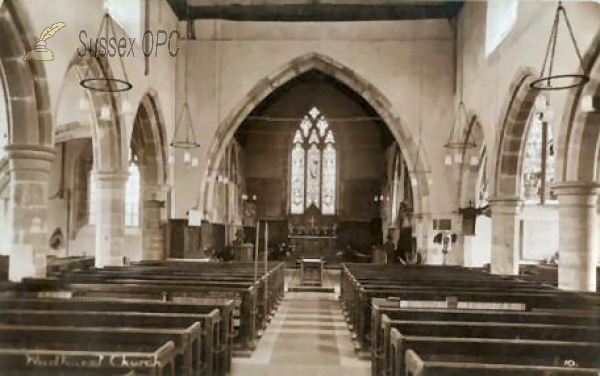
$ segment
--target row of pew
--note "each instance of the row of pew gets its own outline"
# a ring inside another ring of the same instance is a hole
[[[54,256],[47,256],[46,270],[47,276],[56,276],[68,271],[88,268],[93,266],[95,261],[94,257],[82,256],[58,257]],[[9,277],[9,255],[0,255],[0,281],[7,281]]]
[[[371,355],[373,376],[428,375],[600,375],[600,295],[561,291],[552,286],[518,279],[518,277],[490,275],[481,270],[448,266],[424,266],[414,267],[346,264],[342,267],[340,300],[358,350]]]
[[[196,376],[227,375],[231,368],[231,359],[234,353],[249,354],[255,349],[256,342],[273,315],[284,292],[284,271],[282,263],[269,263],[266,269],[256,270],[254,264],[236,263],[212,263],[162,261],[121,267],[90,268],[81,270],[70,270],[58,276],[40,279],[25,279],[19,283],[4,283],[0,296],[0,375],[109,375]]]
[[[65,257],[47,257],[47,261],[46,268],[48,276],[59,276],[64,273],[76,270],[80,270],[90,268],[94,266],[95,262],[95,258],[87,256],[69,256]]]
[[[532,282],[554,286],[558,286],[558,265],[538,264],[525,264],[519,266],[519,279]],[[597,276],[596,291],[600,291],[600,265],[597,269]]]

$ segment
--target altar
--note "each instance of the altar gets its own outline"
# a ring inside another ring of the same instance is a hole
[[[321,259],[328,263],[333,263],[337,262],[336,249],[336,243],[337,237],[336,233],[337,227],[334,216],[323,216],[318,209],[311,206],[303,215],[297,216],[290,216],[288,219],[288,239],[293,254],[296,259]]]

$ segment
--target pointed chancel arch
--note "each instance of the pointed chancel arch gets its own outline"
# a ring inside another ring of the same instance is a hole
[[[221,123],[211,144],[208,153],[208,165],[202,181],[198,207],[210,217],[213,211],[214,193],[216,178],[218,167],[228,145],[237,129],[254,108],[260,104],[265,98],[291,80],[300,75],[311,70],[316,70],[324,73],[336,79],[360,95],[376,112],[388,126],[403,153],[408,166],[411,171],[430,171],[426,151],[420,150],[417,157],[417,144],[411,135],[408,127],[394,111],[391,103],[382,92],[352,69],[324,55],[316,53],[310,53],[292,60],[272,74],[263,78],[228,115]],[[428,197],[429,193],[428,180],[425,173],[414,173],[414,201],[416,217],[429,213]]]

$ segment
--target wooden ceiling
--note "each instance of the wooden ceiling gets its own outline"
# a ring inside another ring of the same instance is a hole
[[[297,22],[340,21],[412,20],[419,19],[447,19],[455,17],[462,7],[464,1],[444,1],[368,0],[167,0],[180,20],[201,19],[221,19],[239,21],[274,21]]]

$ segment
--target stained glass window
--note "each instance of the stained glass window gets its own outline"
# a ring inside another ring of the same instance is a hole
[[[323,190],[322,213],[333,215],[335,212],[335,203],[336,159],[336,151],[334,148],[332,143],[327,143],[323,152]]]
[[[305,209],[313,205],[320,209],[324,215],[331,215],[335,214],[337,172],[337,152],[335,148],[335,138],[324,115],[314,106],[302,120],[294,136],[291,154],[291,187],[290,192],[291,214],[302,214]]]
[[[554,143],[551,126],[542,122],[537,114],[533,114],[530,118],[530,124],[525,147],[525,152],[522,173],[523,196],[528,203],[544,204],[548,200],[554,200],[550,187],[554,181],[555,175],[555,162]],[[544,147],[546,151],[545,155],[546,159],[545,169],[542,168],[544,153]]]
[[[307,209],[312,204],[319,208],[320,204],[320,196],[321,152],[315,143],[311,144],[307,153],[307,166],[306,173],[307,177],[306,190],[306,205]]]
[[[312,126],[312,124],[310,120],[306,117],[305,117],[302,122],[301,124],[301,128],[303,132],[304,137],[307,137]]]
[[[295,143],[292,152],[292,174],[291,185],[291,214],[301,214],[303,211],[304,198],[305,166],[305,151],[300,143]]]

